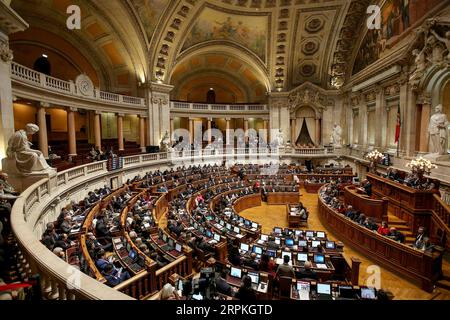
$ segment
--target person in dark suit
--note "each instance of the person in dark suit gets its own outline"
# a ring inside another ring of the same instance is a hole
[[[405,235],[396,229],[397,228],[391,227],[389,232],[388,237],[398,242],[403,243],[404,243],[405,239]]]
[[[258,270],[259,266],[259,264],[256,260],[257,256],[256,253],[252,252],[248,258],[244,259],[243,263],[244,265],[249,267],[255,270]]]
[[[243,279],[242,284],[237,293],[236,296],[239,300],[248,301],[252,301],[256,300],[256,294],[251,285],[252,285],[251,279],[247,274]]]
[[[370,197],[371,197],[372,193],[372,186],[369,180],[365,179],[363,182],[363,188],[366,194]]]
[[[96,234],[98,238],[112,239],[111,238],[111,233],[107,226],[106,217],[104,216],[100,216],[97,221],[96,226]]]
[[[103,275],[104,275],[108,285],[112,287],[116,286],[126,280],[130,278],[130,276],[128,272],[115,269],[113,265],[111,264],[107,264],[104,269]]]
[[[305,278],[318,280],[318,277],[315,271],[311,269],[312,265],[310,261],[306,261],[304,265],[304,269],[300,271],[296,272],[296,276],[298,279],[302,279]]]
[[[418,232],[415,238],[415,240],[412,246],[415,248],[419,249],[423,248],[424,244],[425,234],[425,228],[423,227],[419,227],[418,230]]]
[[[238,247],[236,245],[232,244],[229,249],[228,252],[228,258],[232,265],[240,265],[241,263],[241,259]]]
[[[233,291],[231,286],[227,283],[226,279],[227,273],[226,275],[226,270],[222,270],[221,274],[220,275],[215,281],[216,286],[216,290],[220,293],[230,296],[234,295],[233,294]]]

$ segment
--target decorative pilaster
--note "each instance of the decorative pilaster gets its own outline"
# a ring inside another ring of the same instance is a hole
[[[288,102],[289,104],[288,96],[289,98],[289,93],[283,92],[273,92],[269,94],[269,101],[270,123],[270,127],[271,133],[278,132],[281,128],[284,138],[285,142],[289,140],[290,134],[290,122],[289,107]],[[277,134],[270,134],[270,139],[277,137]]]
[[[159,145],[162,138],[170,129],[170,92],[174,86],[164,84],[150,83],[148,90],[148,107],[149,123],[148,130],[149,144],[154,146]]]

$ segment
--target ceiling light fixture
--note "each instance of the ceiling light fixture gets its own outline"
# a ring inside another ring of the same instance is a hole
[[[42,54],[42,57],[47,58],[48,58],[48,55],[46,54]]]

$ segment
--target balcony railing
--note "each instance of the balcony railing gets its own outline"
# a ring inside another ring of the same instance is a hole
[[[224,104],[212,104],[192,103],[175,101],[171,101],[170,106],[172,110],[183,110],[206,111],[232,111],[255,112],[261,112],[268,111],[267,105],[261,104],[230,104],[232,105]]]
[[[67,81],[55,78],[33,70],[17,63],[13,62],[11,64],[11,75],[12,79],[26,83],[34,86],[40,88],[55,91],[63,94],[85,99],[101,101],[102,102],[111,102],[118,105],[123,105],[141,107],[145,107],[146,103],[144,98],[123,95],[102,91],[98,89],[93,90],[92,96],[87,96],[83,95],[77,86],[73,81]]]

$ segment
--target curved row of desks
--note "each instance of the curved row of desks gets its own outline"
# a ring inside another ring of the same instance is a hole
[[[340,240],[350,244],[359,251],[374,261],[399,274],[408,278],[425,290],[429,292],[433,292],[433,283],[442,275],[442,254],[424,252],[397,242],[387,237],[382,236],[354,222],[326,205],[319,194],[318,200],[319,216],[323,224],[332,232],[339,236]]]

